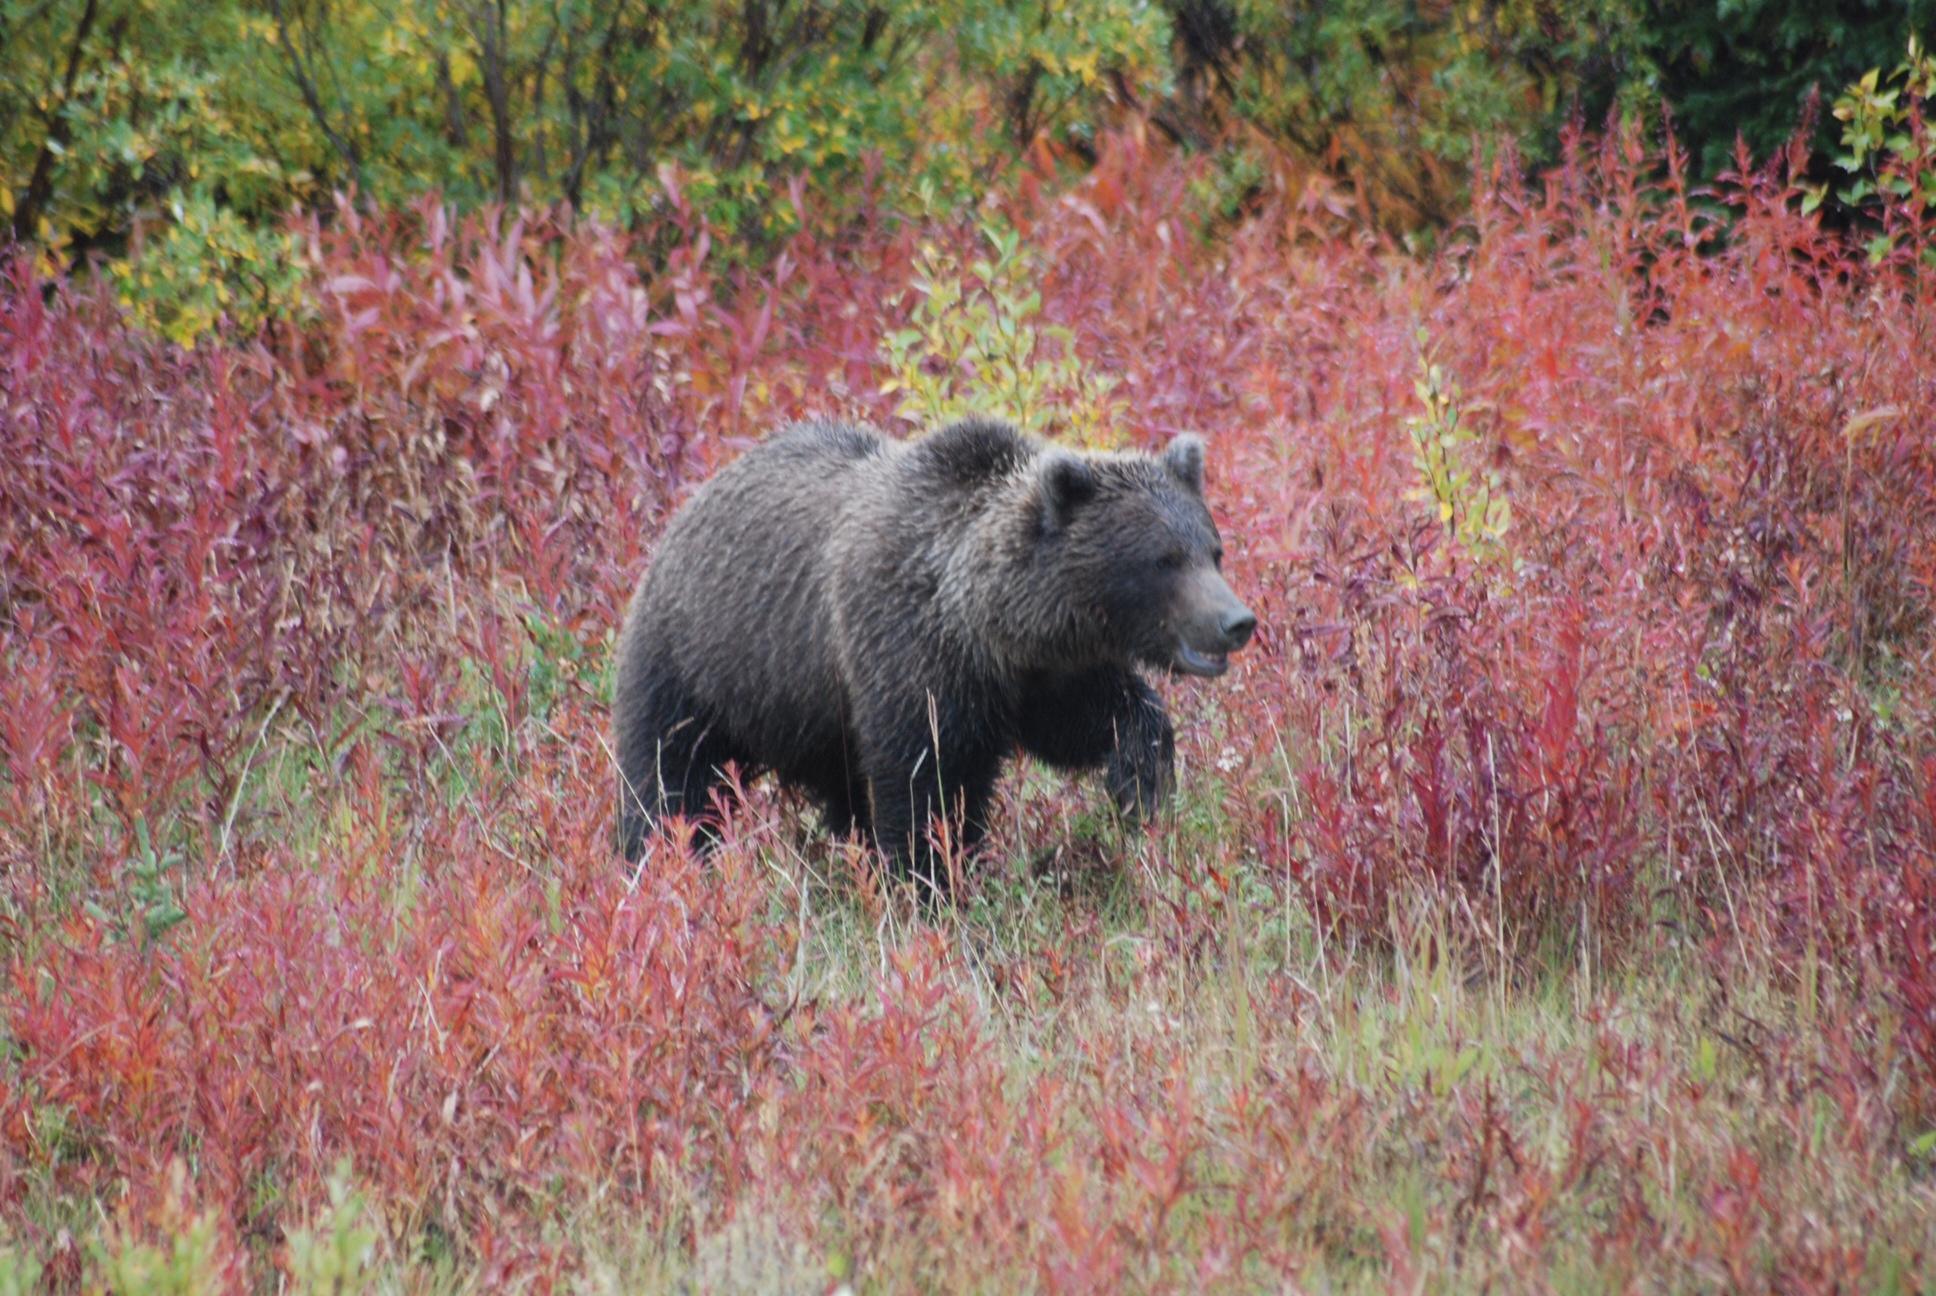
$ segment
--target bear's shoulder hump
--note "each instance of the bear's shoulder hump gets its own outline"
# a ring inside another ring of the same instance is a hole
[[[1035,456],[1037,447],[1011,423],[997,419],[969,418],[949,424],[916,443],[918,451],[944,479],[955,483],[968,484],[1006,475]]]
[[[882,453],[888,444],[879,433],[865,427],[833,419],[813,419],[794,423],[782,428],[771,440],[770,445],[836,459],[860,459]]]

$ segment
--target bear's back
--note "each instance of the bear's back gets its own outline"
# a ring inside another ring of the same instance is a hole
[[[817,463],[833,469],[888,452],[893,444],[873,430],[854,424],[829,419],[814,419],[789,424],[736,462],[774,457]]]
[[[825,547],[858,478],[883,461],[891,443],[864,428],[826,421],[791,424],[720,470],[678,511],[660,542],[627,622],[623,660],[643,678],[650,670],[676,677],[687,695],[720,720],[732,744],[779,766],[812,759],[840,739],[841,686],[829,637]]]

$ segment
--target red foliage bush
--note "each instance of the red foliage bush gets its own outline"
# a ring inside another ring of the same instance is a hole
[[[247,875],[198,878],[183,897],[192,919],[146,955],[82,914],[49,935],[44,956],[13,966],[8,1031],[25,1062],[4,1088],[7,1194],[31,1165],[52,1169],[68,1187],[106,1197],[118,1184],[141,1200],[164,1191],[172,1158],[193,1155],[198,1198],[237,1231],[274,1237],[279,1199],[263,1185],[315,1186],[345,1152],[362,1173],[454,1235],[534,1209],[566,1183],[603,1186],[645,1206],[664,1201],[663,1179],[700,1180],[729,1198],[744,1180],[755,1108],[744,1099],[770,1075],[776,1017],[761,992],[783,943],[759,915],[758,877],[737,853],[708,864],[669,850],[633,882],[606,857],[607,811],[594,797],[559,805],[556,780],[591,781],[596,743],[575,730],[572,748],[551,748],[505,796],[496,826],[463,815],[423,823],[405,857],[421,878],[402,898],[394,884],[400,845],[382,825],[365,825],[314,857],[272,851]],[[539,876],[508,855],[497,834],[541,831],[559,850],[559,870]],[[48,1147],[36,1122],[62,1112],[62,1146]]]

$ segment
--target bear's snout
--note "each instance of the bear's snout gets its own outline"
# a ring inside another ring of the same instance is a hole
[[[1243,604],[1215,570],[1206,568],[1189,580],[1183,592],[1176,625],[1177,641],[1172,651],[1171,670],[1203,677],[1217,677],[1228,671],[1228,654],[1242,648],[1250,639],[1258,623],[1254,614]]]
[[[1220,627],[1227,651],[1237,651],[1247,643],[1255,629],[1257,622],[1255,615],[1246,608],[1241,606],[1225,614]]]

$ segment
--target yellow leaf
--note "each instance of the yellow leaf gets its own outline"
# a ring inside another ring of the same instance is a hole
[[[1870,410],[1851,417],[1844,426],[1844,437],[1851,441],[1874,425],[1887,422],[1897,417],[1901,411],[1897,406],[1889,405]]]

